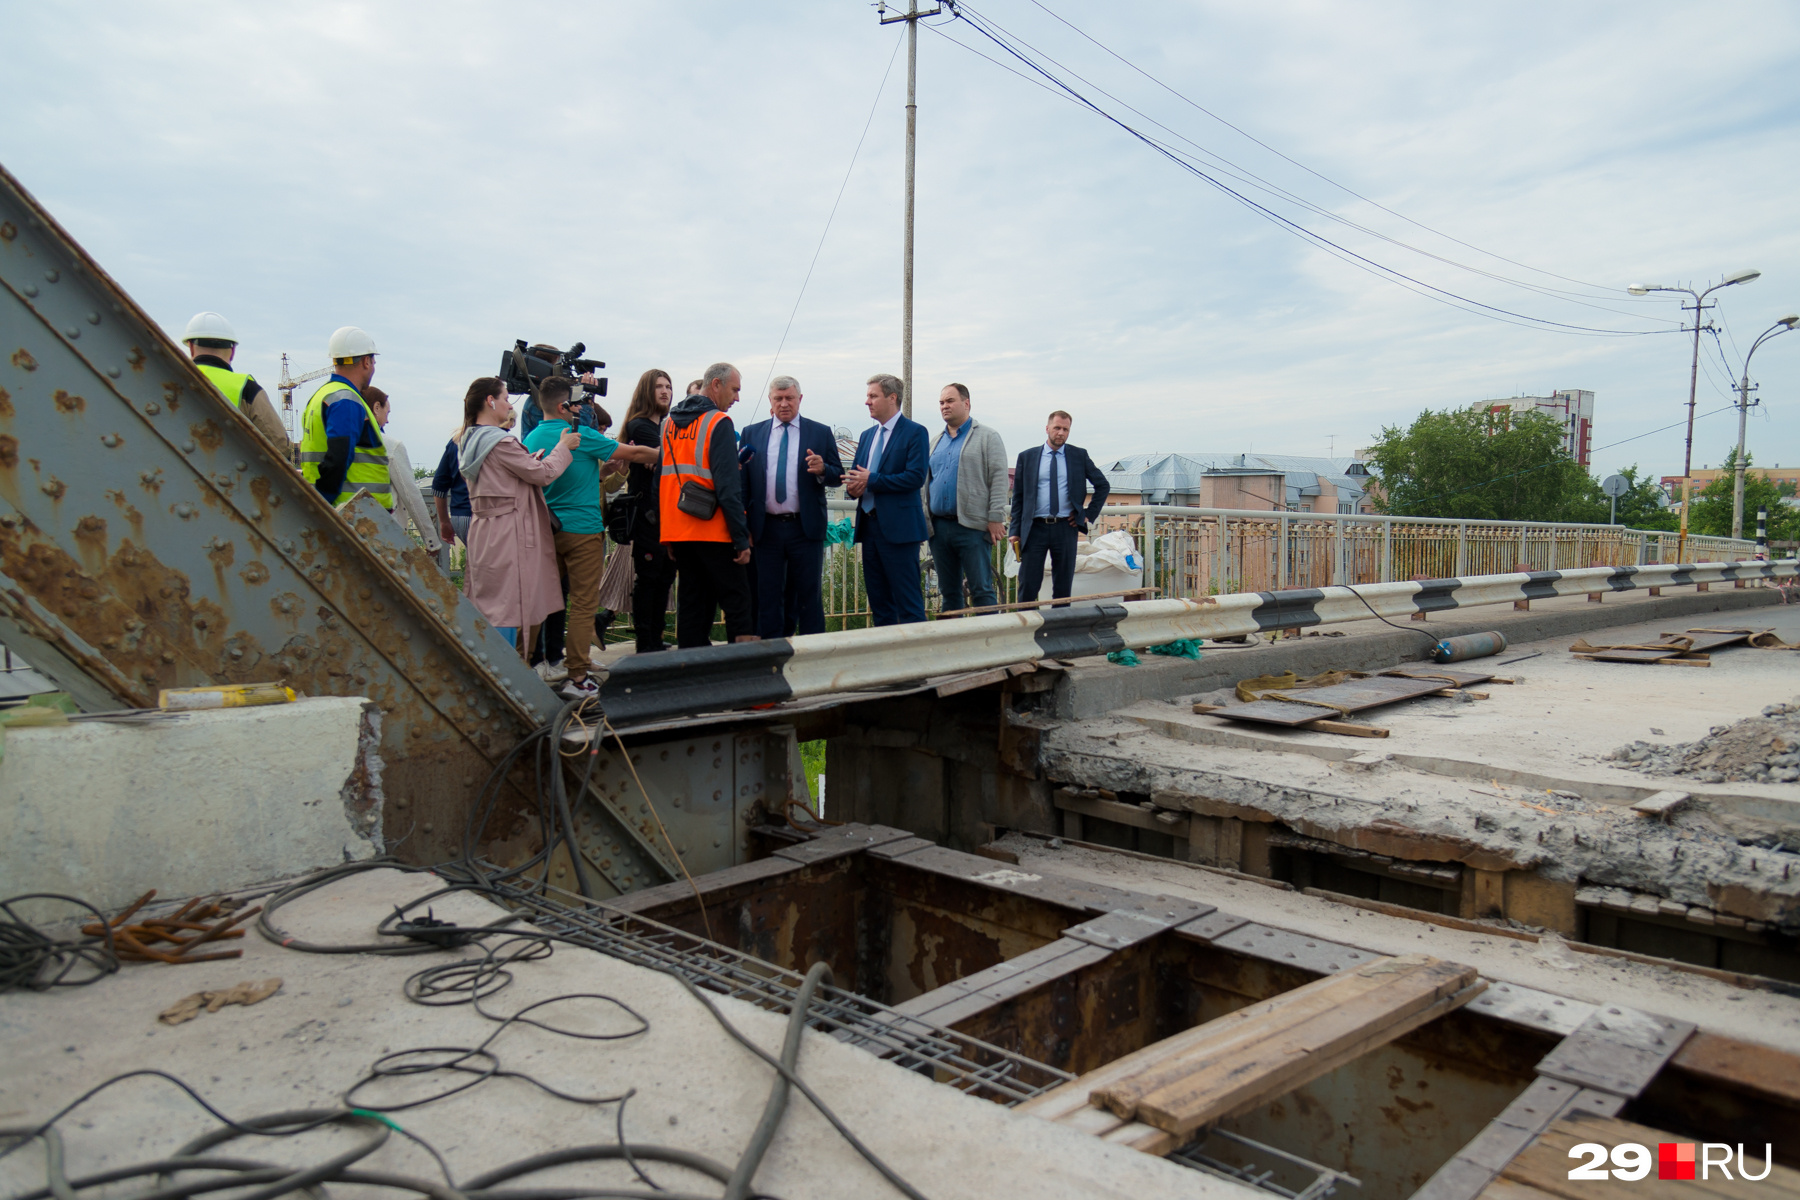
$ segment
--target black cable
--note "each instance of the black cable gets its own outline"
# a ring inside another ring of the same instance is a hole
[[[727,1185],[723,1200],[746,1200],[753,1179],[786,1110],[790,1088],[789,1080],[797,1069],[798,1055],[813,995],[821,982],[832,983],[832,972],[828,963],[821,961],[811,967],[797,992],[789,1019],[780,1058],[782,1069],[775,1078],[764,1112]]]
[[[0,901],[0,983],[0,994],[18,988],[45,991],[58,987],[84,986],[119,969],[111,923],[95,906],[80,898],[58,893],[26,893]],[[102,935],[69,940],[52,937],[14,911],[13,905],[32,900],[45,900],[77,906],[89,912],[102,928]]]

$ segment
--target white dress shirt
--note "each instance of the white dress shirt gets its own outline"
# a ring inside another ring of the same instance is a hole
[[[765,512],[770,514],[799,513],[798,480],[801,449],[801,428],[797,414],[792,422],[787,424],[771,419],[765,468]],[[777,470],[786,475],[786,501],[776,501]],[[781,451],[782,430],[788,429],[789,447],[785,461],[777,461]]]

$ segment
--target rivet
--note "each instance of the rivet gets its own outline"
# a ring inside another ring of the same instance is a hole
[[[35,285],[27,284],[23,286],[22,291],[27,297],[34,298],[40,293]]]
[[[44,271],[44,278],[47,282],[54,283],[58,282],[60,278],[60,274],[55,268]]]

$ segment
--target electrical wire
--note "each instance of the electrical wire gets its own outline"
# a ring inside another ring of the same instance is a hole
[[[84,986],[119,970],[111,923],[95,906],[75,896],[53,893],[26,893],[0,900],[0,984],[0,994],[19,988],[44,992],[57,987]],[[13,906],[29,901],[48,901],[72,905],[86,910],[102,928],[102,935],[65,939],[51,936],[16,912]]]
[[[1199,103],[1110,48],[1038,0],[1030,0],[1035,6],[1108,55],[1187,105],[1291,165],[1356,199],[1415,227],[1480,254],[1540,275],[1600,291],[1612,298],[1621,289],[1578,279],[1534,267],[1454,237],[1382,204],[1288,155]],[[1619,296],[1620,301],[1633,302],[1634,298]]]
[[[755,416],[767,398],[769,385],[815,269],[830,229],[877,111],[901,44],[904,38],[898,37],[863,128],[811,259],[763,385],[756,399],[750,415]]]
[[[1279,227],[1352,266],[1421,295],[1460,310],[1506,323],[1580,336],[1646,336],[1673,330],[1622,330],[1585,326],[1539,317],[1480,301],[1424,281],[1352,250],[1288,218],[1223,182],[1214,172],[1192,162],[1099,105],[1011,41],[1007,35],[964,3],[955,6],[955,17],[1065,93],[1087,110],[1112,124],[1225,195]]]

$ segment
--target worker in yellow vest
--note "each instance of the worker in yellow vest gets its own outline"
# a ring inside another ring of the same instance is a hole
[[[183,340],[197,368],[229,401],[243,411],[260,433],[286,455],[290,447],[287,432],[269,394],[250,374],[234,371],[232,365],[238,341],[232,326],[221,314],[208,311],[193,315],[183,334]]]
[[[376,350],[372,337],[357,327],[345,326],[332,333],[328,348],[334,374],[308,399],[303,414],[299,459],[302,473],[330,503],[337,504],[352,497],[358,489],[367,490],[381,504],[392,511],[396,499],[390,479],[387,448],[380,426],[363,393],[374,375]]]

